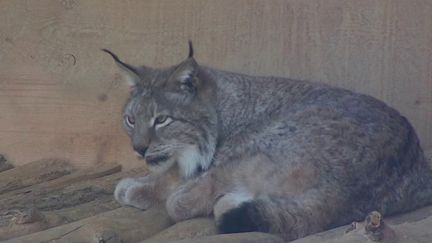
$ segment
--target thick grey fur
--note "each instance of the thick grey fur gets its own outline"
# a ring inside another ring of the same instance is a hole
[[[177,221],[205,215],[214,215],[222,232],[257,230],[278,234],[288,241],[363,218],[371,211],[377,210],[386,215],[412,210],[432,202],[432,174],[413,128],[405,117],[395,110],[373,97],[319,83],[274,77],[258,77],[223,71],[199,65],[191,55],[177,66],[160,69],[145,67],[135,67],[116,60],[123,70],[132,68],[131,72],[125,72],[131,84],[131,95],[125,107],[125,128],[131,138],[133,147],[148,161],[153,173],[143,178],[125,178],[116,186],[115,197],[120,203],[144,209],[161,202],[165,203],[170,216]],[[166,121],[162,124],[155,123],[156,119]],[[248,226],[247,220],[254,220],[253,224]]]

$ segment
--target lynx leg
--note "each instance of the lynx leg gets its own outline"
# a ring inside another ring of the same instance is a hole
[[[206,173],[201,176],[197,178],[193,179],[189,181],[185,184],[181,186],[168,197],[166,204],[167,211],[170,217],[177,222],[199,216],[209,215],[212,211],[212,206],[215,200],[214,198],[217,197],[214,193],[214,186],[211,182],[211,176]]]

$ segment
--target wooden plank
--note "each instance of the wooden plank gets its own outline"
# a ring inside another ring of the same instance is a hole
[[[30,163],[2,172],[0,178],[0,195],[5,193],[11,191],[27,187],[47,181],[53,180],[71,173],[76,169],[68,161],[56,159],[46,159],[44,160],[37,161]]]
[[[8,205],[16,207],[19,203],[32,198],[45,195],[54,191],[60,191],[69,186],[70,187],[74,183],[83,184],[90,180],[109,175],[119,172],[121,170],[121,166],[117,164],[104,164],[97,167],[89,169],[76,171],[53,180],[44,181],[38,184],[34,184],[27,187],[16,188],[0,194],[0,199],[1,203],[0,209],[7,209]],[[31,178],[34,170],[20,170],[23,168],[34,168],[34,163],[30,163],[23,166],[17,167],[17,170],[22,177],[27,178]],[[2,179],[8,184],[19,184],[12,182],[8,182],[7,177]],[[134,169],[130,172],[118,174],[119,176],[134,172]],[[37,163],[36,165],[43,168],[43,163]],[[4,200],[13,202],[9,204],[4,201]],[[52,167],[48,172],[53,169]],[[119,179],[116,176],[115,179]]]
[[[141,174],[143,170],[136,169],[127,172],[117,173],[108,176],[108,172],[101,177],[88,177],[87,179],[79,173],[72,178],[71,177],[65,178],[66,180],[59,179],[59,183],[52,181],[46,182],[19,190],[6,193],[0,196],[0,211],[15,210],[24,210],[30,207],[40,210],[50,211],[67,207],[73,206],[76,204],[84,203],[99,198],[105,197],[112,198],[112,193],[117,182],[123,177],[132,175]],[[66,181],[76,182],[72,184],[63,183]],[[88,175],[91,173],[85,173]],[[79,179],[79,181],[74,181]],[[102,170],[97,171],[101,172]]]
[[[223,234],[208,236],[201,237],[197,237],[192,239],[188,239],[175,241],[169,241],[169,243],[237,243],[241,242],[248,243],[282,243],[284,242],[281,238],[274,235],[265,233],[257,232],[249,232],[247,233]]]
[[[17,242],[24,243],[49,242],[53,241],[58,242],[99,242],[103,241],[112,242],[138,242],[149,237],[166,228],[172,224],[164,209],[158,209],[156,208],[144,211],[126,207],[123,207],[118,209],[101,214],[75,222],[24,236],[12,239],[4,242]]]
[[[170,227],[160,232],[154,236],[140,243],[155,243],[175,241],[182,240],[189,240],[195,238],[214,235],[218,234],[218,230],[213,219],[214,218],[197,218],[177,223]]]
[[[130,170],[126,172],[119,173],[118,165],[112,164],[98,167],[92,170],[81,173],[77,172],[59,179],[40,184],[20,190],[4,194],[0,198],[0,240],[4,240],[32,233],[72,222],[121,207],[114,200],[113,193],[114,187],[120,178],[145,173],[145,168]]]
[[[408,242],[425,243],[429,242],[432,235],[430,231],[432,224],[432,217],[430,213],[426,215],[424,213],[420,219],[415,212],[403,215],[406,219],[403,223],[395,224],[389,224],[384,228],[382,238],[379,242],[386,243],[403,243]],[[317,242],[324,243],[343,243],[347,242],[354,243],[368,243],[373,242],[365,235],[364,222],[361,222],[356,224],[357,225],[355,229],[349,232],[345,233],[349,226],[340,227],[332,230],[323,232],[293,241],[293,243],[313,243]],[[391,221],[397,221],[398,217],[394,217]],[[414,221],[412,216],[414,216]]]
[[[157,66],[173,65],[187,55],[187,39],[193,39],[198,62],[229,70],[262,75],[275,75],[303,79],[319,80],[375,96],[382,99],[402,112],[414,125],[425,148],[432,148],[432,14],[432,2],[428,0],[366,0],[362,1],[352,0],[220,0],[145,1],[133,0],[125,2],[112,0],[73,1],[42,0],[38,1],[0,1],[0,54],[3,60],[0,65],[0,150],[18,165],[47,157],[66,158],[82,166],[102,162],[120,161],[128,168],[140,165],[131,151],[128,139],[121,128],[121,109],[128,92],[111,59],[98,50],[103,47],[110,48],[130,63]]]

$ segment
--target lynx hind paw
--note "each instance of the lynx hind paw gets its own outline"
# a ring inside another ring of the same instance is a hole
[[[151,183],[146,183],[140,182],[133,178],[123,178],[117,185],[114,192],[114,196],[117,202],[124,206],[132,206],[141,209],[148,209],[151,205],[153,200],[152,196],[153,186]]]

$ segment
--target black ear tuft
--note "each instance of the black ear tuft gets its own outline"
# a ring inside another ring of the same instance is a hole
[[[109,50],[104,48],[100,50],[103,51],[107,53],[112,56],[112,57],[116,62],[123,63],[118,57],[118,56]]]
[[[194,52],[192,42],[191,40],[188,41],[189,47],[189,51],[188,58],[193,58]]]
[[[129,70],[130,71],[131,71],[137,75],[138,75],[138,73],[136,69],[132,66],[126,63],[125,63],[118,58],[118,56],[109,50],[107,49],[100,49],[103,51],[109,54],[110,54],[117,64],[118,64],[123,68],[125,68]]]
[[[130,86],[134,88],[140,80],[140,76],[138,71],[137,68],[122,61],[118,58],[118,56],[109,50],[107,49],[100,49],[103,51],[109,54],[114,60],[117,65],[123,70],[126,75],[127,80]]]

